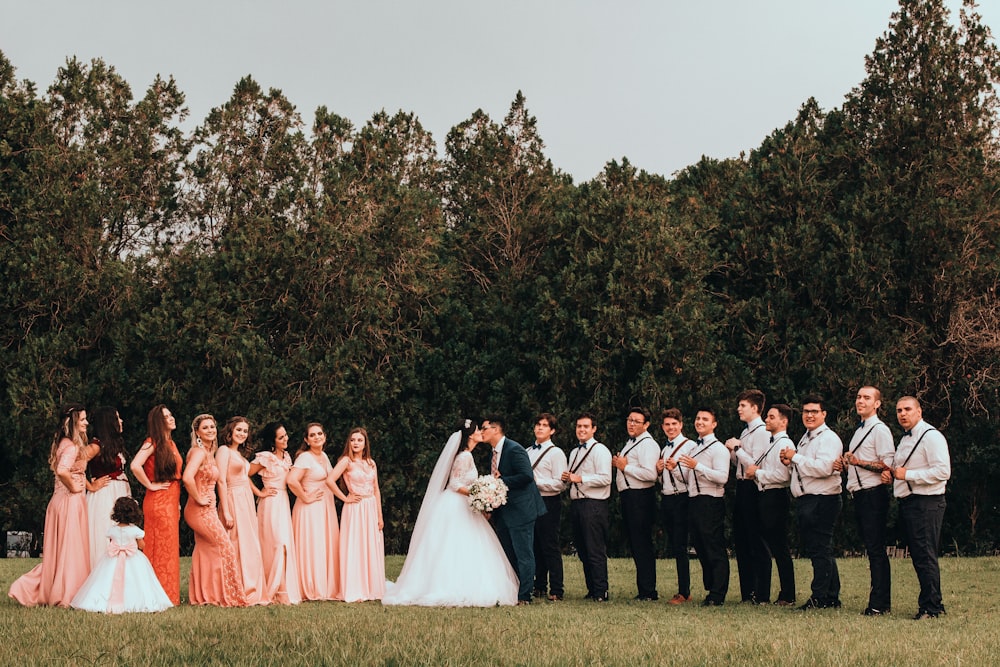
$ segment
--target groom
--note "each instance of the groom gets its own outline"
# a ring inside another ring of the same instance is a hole
[[[546,510],[536,485],[527,452],[521,445],[505,437],[503,417],[491,416],[482,422],[481,430],[484,440],[492,446],[491,472],[508,486],[507,503],[492,512],[492,524],[512,566],[516,570],[519,580],[518,605],[530,604],[535,570],[533,543],[534,523]]]

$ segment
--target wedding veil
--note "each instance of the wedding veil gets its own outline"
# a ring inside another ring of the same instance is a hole
[[[418,515],[411,538],[408,553],[412,551],[422,538],[432,514],[432,509],[444,492],[449,479],[454,460],[462,443],[461,431],[456,431],[450,437],[441,453],[430,478]],[[409,560],[404,565],[404,570]]]

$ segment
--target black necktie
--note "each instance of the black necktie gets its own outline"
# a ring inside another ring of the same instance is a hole
[[[773,443],[774,442],[774,438],[772,435],[769,439],[769,443]]]

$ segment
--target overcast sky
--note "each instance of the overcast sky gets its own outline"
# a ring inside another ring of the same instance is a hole
[[[500,122],[519,89],[523,91],[553,164],[579,182],[594,178],[608,161],[625,157],[642,169],[668,176],[706,156],[725,159],[757,147],[766,135],[795,117],[799,106],[812,95],[825,110],[840,105],[845,95],[864,78],[864,59],[888,25],[897,0],[438,0],[174,0],[167,2],[129,0],[0,0],[0,48],[22,78],[46,89],[67,57],[101,58],[127,79],[139,98],[157,74],[174,77],[187,100],[190,128],[229,98],[237,81],[249,73],[263,88],[280,88],[310,127],[315,109],[321,105],[361,126],[378,110],[414,112],[442,148],[447,131],[480,108]],[[987,26],[1000,28],[1000,2],[992,0],[979,10]]]

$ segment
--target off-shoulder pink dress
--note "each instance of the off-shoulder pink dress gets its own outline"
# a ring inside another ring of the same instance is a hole
[[[377,482],[377,466],[369,459],[350,462],[342,476],[349,491],[362,497],[358,503],[345,503],[343,507],[340,534],[341,574],[340,582],[343,599],[348,602],[368,600],[381,600],[385,590],[384,548],[383,533],[379,528],[379,500],[375,494]]]
[[[286,483],[287,474],[291,466],[291,458],[286,451],[280,459],[273,452],[258,452],[253,463],[262,467],[259,473],[266,489],[275,489],[275,495],[260,498],[257,509],[257,515],[265,579],[265,595],[273,602],[283,604],[298,604],[302,599],[299,584],[299,577],[296,565],[295,548],[292,532],[291,512]]]
[[[339,583],[339,529],[334,494],[326,485],[326,481],[332,470],[332,466],[325,454],[318,457],[307,451],[297,455],[294,467],[303,469],[302,486],[307,495],[321,489],[323,493],[322,499],[309,503],[300,498],[296,500],[292,513],[293,534],[301,595],[304,600],[333,600],[342,599]]]
[[[87,578],[90,568],[89,531],[84,488],[86,461],[78,458],[79,446],[65,437],[58,445],[56,457],[56,471],[69,472],[81,491],[73,492],[56,476],[53,495],[46,509],[42,562],[14,582],[9,591],[9,596],[25,606],[49,605],[67,607]]]

